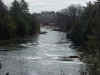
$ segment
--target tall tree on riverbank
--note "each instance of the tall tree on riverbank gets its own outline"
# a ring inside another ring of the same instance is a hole
[[[26,33],[29,35],[33,35],[35,33],[40,31],[39,28],[40,30],[39,23],[37,21],[36,16],[32,14],[29,13],[28,4],[24,1],[26,0],[21,0],[20,5],[22,11],[22,15],[24,19],[24,25],[26,28]]]
[[[21,0],[20,5],[21,9],[23,13],[29,13],[28,4],[24,1],[26,0]]]
[[[1,36],[0,37],[0,39],[6,39],[10,36],[8,36],[8,31],[7,26],[8,28],[7,24],[8,26],[7,22],[8,24],[8,12],[7,8],[2,1],[3,0],[0,0],[0,35],[3,35]],[[7,34],[6,35],[6,33],[7,33]]]
[[[10,10],[10,14],[13,18],[16,23],[16,35],[19,36],[24,36],[25,32],[25,27],[23,23],[24,23],[23,20],[24,22],[22,15],[23,17],[23,12],[20,4],[17,0],[13,0],[15,1],[13,2],[11,7]]]
[[[16,35],[20,37],[23,37],[27,35],[34,34],[34,32],[39,32],[35,29],[37,29],[37,26],[35,17],[33,17],[33,15],[29,13],[28,4],[24,1],[26,0],[21,0],[21,2],[19,2],[16,0],[12,3],[12,7],[10,9],[10,13],[14,20],[16,24]]]

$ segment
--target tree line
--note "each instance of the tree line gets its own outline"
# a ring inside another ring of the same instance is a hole
[[[69,6],[68,8],[64,9],[61,11],[57,13],[57,23],[58,27],[62,29],[62,31],[65,31],[67,35],[67,38],[71,39],[75,44],[76,45],[80,46],[79,47],[78,50],[82,52],[84,52],[80,55],[84,58],[86,58],[85,61],[86,62],[90,64],[93,64],[92,71],[93,73],[94,71],[96,72],[92,75],[100,75],[100,62],[99,64],[100,60],[99,58],[100,56],[100,0],[98,0],[94,1],[92,4],[92,2],[88,2],[86,6],[74,5]]]
[[[18,1],[16,0],[13,1],[11,7],[8,8],[2,1],[3,0],[0,0],[0,40],[6,40],[19,37],[24,37],[26,36],[33,35],[38,32],[39,32],[39,25],[37,21],[36,16],[30,13],[29,11],[27,2],[25,2],[25,0]]]
[[[99,41],[100,28],[99,30],[100,26],[99,27],[100,23],[99,21],[100,17],[100,10],[99,12],[100,8],[100,1],[98,0],[94,2],[95,3],[89,2],[87,4],[87,6],[76,5],[72,5],[65,9],[61,10],[61,11],[56,13],[56,18],[57,16],[56,21],[57,28],[58,26],[63,31],[67,32],[67,37],[71,39],[75,42],[81,44],[83,44],[90,39],[96,38],[97,40],[97,37]]]

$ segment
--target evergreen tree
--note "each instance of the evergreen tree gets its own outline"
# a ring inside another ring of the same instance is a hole
[[[0,35],[3,35],[1,36],[0,37],[0,39],[7,39],[8,37],[8,27],[7,29],[8,25],[7,27],[8,19],[8,12],[7,8],[2,1],[3,0],[0,0]],[[3,33],[4,34],[2,34],[2,33]]]
[[[28,13],[29,12],[28,8],[28,4],[24,1],[26,0],[21,0],[20,6],[23,13]]]
[[[14,0],[13,4],[12,2],[12,7],[10,9],[10,13],[14,20],[16,24],[16,35],[19,36],[24,36],[26,32],[25,30],[24,21],[25,23],[22,10],[20,3],[16,0]]]
[[[10,9],[10,14],[13,16],[18,16],[18,15],[21,11],[20,5],[18,1],[16,0],[14,0]]]
[[[36,17],[34,17],[30,14],[28,8],[28,4],[24,1],[26,0],[21,0],[21,2],[19,2],[16,0],[12,3],[12,7],[10,9],[10,13],[13,18],[14,22],[15,20],[16,26],[16,35],[20,37],[24,37],[24,36],[28,35],[34,31],[35,33],[36,31],[37,27],[36,24],[35,20],[36,22],[35,18]]]

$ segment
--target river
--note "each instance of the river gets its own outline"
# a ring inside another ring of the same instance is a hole
[[[40,34],[39,36],[34,39],[24,43],[19,44],[21,45],[16,45],[16,47],[10,48],[8,49],[12,49],[14,50],[6,51],[0,51],[0,61],[2,65],[2,68],[0,70],[0,75],[6,75],[6,73],[9,73],[9,75],[89,75],[87,71],[86,64],[82,62],[77,58],[68,58],[66,57],[73,56],[78,56],[78,54],[77,50],[70,48],[71,42],[72,41],[66,40],[65,33],[56,31],[52,31],[52,29],[48,29],[44,28],[42,30],[49,32],[45,34]],[[3,49],[3,48],[4,47],[0,48]],[[66,59],[63,59],[64,58]]]

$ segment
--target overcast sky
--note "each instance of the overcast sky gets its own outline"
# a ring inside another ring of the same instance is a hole
[[[48,11],[57,11],[61,9],[65,8],[72,4],[77,4],[84,5],[89,1],[96,1],[94,0],[25,0],[28,2],[29,8],[31,12],[35,12]],[[3,0],[5,3],[6,4],[9,6],[10,6],[10,3],[14,0]]]

